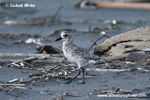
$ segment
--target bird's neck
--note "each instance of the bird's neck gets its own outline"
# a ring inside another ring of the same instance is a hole
[[[73,41],[72,39],[68,39],[70,40],[63,41],[63,45],[66,45],[74,42]]]
[[[68,46],[70,46],[73,42],[73,40],[69,41],[63,41],[63,47],[62,45],[63,51],[64,53],[66,49],[67,51]]]

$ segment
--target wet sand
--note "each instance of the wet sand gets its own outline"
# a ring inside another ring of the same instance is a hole
[[[110,36],[114,36],[124,32],[128,31],[144,26],[150,26],[150,21],[149,17],[150,15],[149,10],[131,9],[114,9],[108,8],[92,10],[83,9],[75,8],[74,5],[77,1],[75,0],[68,1],[68,0],[59,1],[61,0],[45,0],[41,2],[40,0],[36,0],[25,1],[20,3],[30,3],[36,4],[34,8],[7,8],[0,5],[0,48],[1,46],[0,53],[35,53],[37,52],[35,48],[36,44],[26,44],[25,41],[30,38],[34,37],[36,39],[40,39],[41,44],[49,44],[57,46],[61,46],[62,42],[55,42],[55,40],[60,34],[49,35],[54,31],[60,29],[66,29],[77,30],[72,32],[75,44],[76,44],[85,48],[88,49],[91,45],[97,38],[101,36],[99,31],[95,33],[86,32],[89,30],[89,26],[91,26],[91,30],[94,30],[94,28],[106,28],[104,31]],[[97,100],[101,99],[106,100],[115,99],[122,100],[131,99],[140,100],[144,98],[119,98],[111,97],[113,98],[105,97],[98,97],[97,95],[103,90],[111,90],[115,91],[119,88],[127,91],[132,90],[136,93],[140,93],[150,91],[150,87],[149,72],[136,71],[122,72],[103,72],[87,71],[86,78],[86,84],[80,84],[81,77],[75,80],[70,84],[68,85],[65,84],[66,80],[62,78],[51,78],[47,81],[36,80],[34,84],[32,78],[28,76],[34,73],[39,73],[40,71],[25,69],[9,67],[7,66],[8,62],[4,64],[1,64],[0,73],[0,83],[5,83],[13,79],[17,78],[18,80],[29,81],[25,87],[25,89],[15,88],[10,91],[0,91],[1,100],[53,100],[58,99],[62,100],[62,98],[66,100]],[[40,25],[16,25],[10,26],[3,23],[7,20],[16,21],[20,23],[34,22],[38,20],[41,21]],[[120,22],[116,28],[111,28],[111,23],[106,23],[110,20],[116,20]],[[54,22],[50,24],[49,20],[52,19],[56,12],[60,6],[64,6],[63,7],[56,17]],[[136,64],[132,67],[137,68],[141,68],[148,67],[150,66],[140,64]],[[74,94],[72,96],[60,96],[66,93]],[[103,38],[97,43],[102,43],[107,38]],[[21,39],[23,42],[16,44],[13,43]],[[120,66],[125,66],[124,62],[119,62]],[[17,0],[13,0],[13,4],[14,3],[19,3],[21,2]],[[44,68],[47,66],[54,66],[50,64],[49,65],[41,66],[40,67]],[[105,65],[98,65],[98,68],[104,67]],[[70,74],[71,76],[76,75],[78,72]],[[4,86],[3,88],[10,89],[11,87]],[[1,59],[10,59],[8,58],[0,58]],[[89,52],[93,53],[93,49]],[[6,1],[11,2],[12,0],[8,0]],[[21,35],[25,33],[27,35]],[[8,35],[4,34],[8,33]]]

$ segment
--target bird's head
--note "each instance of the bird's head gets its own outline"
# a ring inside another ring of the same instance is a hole
[[[64,40],[62,41],[72,42],[72,36],[68,31],[65,31],[61,32],[61,37],[55,40],[55,41]]]

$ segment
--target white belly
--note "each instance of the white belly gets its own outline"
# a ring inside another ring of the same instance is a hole
[[[81,59],[83,58],[78,55],[73,55],[72,57],[72,50],[71,50],[67,48],[66,47],[65,42],[63,45],[63,51],[64,55],[68,61],[77,65],[78,67],[79,68],[80,68],[87,65],[87,61],[85,59]]]
[[[77,64],[77,59],[69,54],[70,53],[64,53],[64,54],[66,58],[69,62]]]
[[[65,53],[64,54],[65,56],[68,61],[77,65],[78,67],[79,68],[84,67],[89,64],[88,63],[88,62],[84,60],[81,60],[80,57],[76,57],[69,55],[71,54]]]

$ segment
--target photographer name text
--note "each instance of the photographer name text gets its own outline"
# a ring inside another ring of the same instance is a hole
[[[35,7],[35,4],[29,3],[17,3],[15,4],[12,3],[4,5],[7,7],[16,8],[29,7]]]

